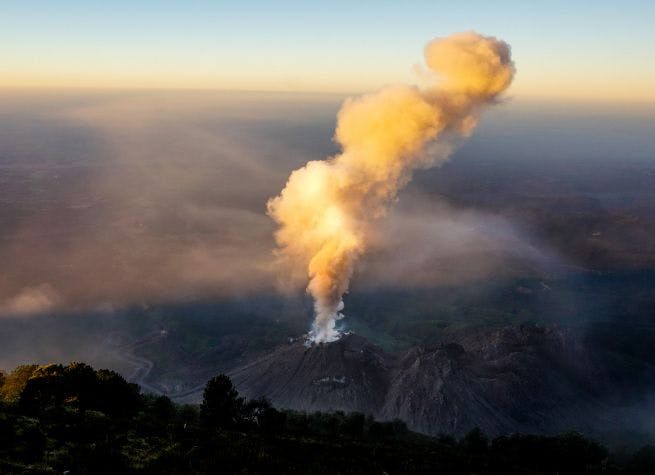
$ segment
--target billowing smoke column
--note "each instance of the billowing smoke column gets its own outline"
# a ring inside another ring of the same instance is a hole
[[[291,174],[281,194],[268,202],[268,213],[280,226],[275,235],[280,257],[306,267],[309,279],[307,290],[314,298],[315,318],[309,339],[314,342],[331,342],[340,338],[336,323],[342,317],[343,295],[347,291],[356,261],[367,247],[367,237],[375,220],[383,215],[400,190],[410,180],[414,170],[432,166],[446,158],[459,138],[469,136],[476,124],[482,106],[490,103],[510,85],[514,71],[509,46],[504,42],[471,31],[433,40],[425,48],[426,64],[435,75],[435,83],[431,87],[399,86],[386,87],[373,94],[346,100],[338,114],[335,140],[342,146],[342,153],[323,161],[311,161]]]

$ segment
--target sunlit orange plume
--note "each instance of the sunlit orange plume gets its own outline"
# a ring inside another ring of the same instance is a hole
[[[268,201],[268,214],[280,225],[275,235],[280,258],[306,269],[309,280],[307,290],[314,297],[315,319],[310,335],[310,341],[329,342],[340,338],[336,323],[342,317],[343,295],[347,291],[356,261],[366,249],[371,227],[377,218],[382,216],[399,191],[410,180],[414,169],[430,167],[447,158],[459,138],[468,136],[476,125],[481,107],[494,101],[511,83],[514,71],[509,46],[504,42],[471,31],[433,40],[425,48],[426,64],[435,75],[435,83],[429,87],[403,86],[386,87],[373,94],[346,100],[338,114],[335,139],[343,148],[340,154],[323,161],[311,161],[291,174],[280,195]]]

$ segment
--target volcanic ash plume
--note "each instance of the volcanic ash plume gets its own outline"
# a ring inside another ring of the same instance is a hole
[[[315,342],[329,342],[340,338],[336,323],[342,316],[343,296],[347,289],[357,259],[367,248],[367,237],[375,220],[383,215],[400,190],[410,180],[414,170],[432,166],[446,158],[459,138],[468,136],[476,125],[482,106],[492,103],[510,84],[514,71],[509,46],[504,42],[471,31],[433,40],[425,47],[425,60],[434,76],[434,84],[428,87],[402,86],[386,87],[373,94],[346,100],[338,114],[335,139],[342,146],[342,153],[323,161],[311,161],[291,174],[281,194],[267,202],[268,213],[280,226],[275,235],[280,259],[305,267],[309,278],[308,291],[314,299],[315,318],[309,338]]]

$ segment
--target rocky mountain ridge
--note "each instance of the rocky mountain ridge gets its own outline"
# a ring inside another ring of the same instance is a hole
[[[540,432],[549,433],[573,429],[589,430],[596,423],[611,392],[611,386],[602,366],[580,338],[558,328],[524,325],[463,334],[431,347],[415,347],[400,355],[390,355],[357,334],[351,334],[334,343],[306,346],[303,341],[293,341],[228,372],[240,392],[248,398],[266,397],[276,406],[302,411],[358,411],[383,420],[402,419],[414,430],[430,434],[447,433],[463,434],[476,426],[491,435],[519,432]]]

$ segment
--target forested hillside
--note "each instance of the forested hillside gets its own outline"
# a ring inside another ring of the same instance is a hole
[[[379,422],[359,413],[303,413],[277,410],[264,400],[246,400],[239,396],[228,376],[219,375],[208,382],[201,405],[176,405],[164,396],[157,397],[141,394],[138,386],[128,383],[116,372],[95,369],[81,363],[22,366],[0,377],[0,473],[94,473],[441,473],[622,474],[653,473],[655,469],[655,447],[645,447],[632,454],[611,454],[599,444],[577,433],[567,433],[556,437],[517,435],[490,440],[478,429],[457,440],[451,436],[429,437],[411,432],[402,421]]]

